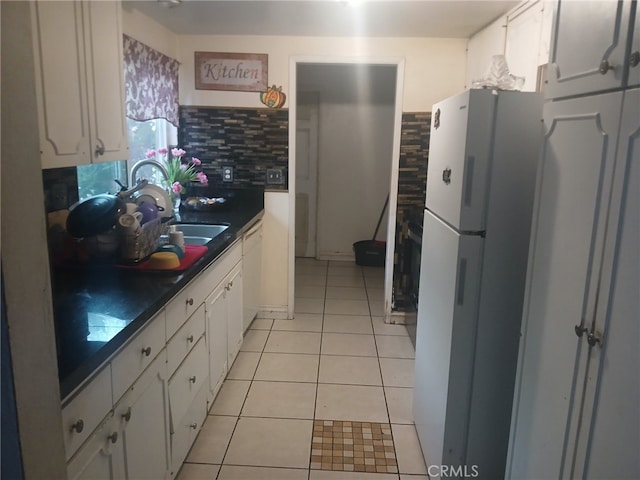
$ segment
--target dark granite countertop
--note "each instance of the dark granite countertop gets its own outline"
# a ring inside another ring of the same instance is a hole
[[[213,212],[191,212],[182,210],[177,221],[182,223],[229,224],[229,228],[209,243],[207,253],[187,270],[180,274],[172,274],[167,272],[145,273],[102,266],[94,268],[76,269],[52,268],[52,287],[61,396],[63,400],[110,357],[120,347],[143,326],[176,294],[203,269],[214,261],[262,215],[264,207],[264,195],[262,190],[238,190],[230,193],[233,197],[225,209]]]

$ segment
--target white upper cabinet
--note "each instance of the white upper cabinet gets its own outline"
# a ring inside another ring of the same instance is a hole
[[[629,70],[637,82],[639,76],[637,62],[632,61],[632,51],[638,51],[638,35],[632,32],[635,4],[631,0],[579,2],[562,0],[557,3],[556,25],[552,39],[549,64],[547,75],[548,83],[546,91],[546,98],[558,98],[625,87]],[[635,38],[635,45],[630,49],[630,38]]]
[[[119,2],[37,2],[32,5],[32,20],[34,32],[34,56],[39,122],[41,159],[43,168],[55,168],[103,161],[126,160],[128,156],[128,145],[124,103],[123,59],[122,50],[121,7]]]

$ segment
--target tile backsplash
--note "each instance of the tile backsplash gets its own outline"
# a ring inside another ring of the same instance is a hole
[[[203,171],[208,175],[210,184],[231,187],[262,187],[287,191],[288,151],[288,110],[281,109],[180,106],[180,123],[178,131],[178,143],[189,155],[199,158],[202,162]],[[232,180],[228,182],[223,181],[223,167],[232,167]]]

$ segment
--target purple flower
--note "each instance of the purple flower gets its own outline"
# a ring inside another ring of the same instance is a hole
[[[162,148],[158,149],[157,153],[163,155],[167,154],[168,153],[168,149],[166,148]]]
[[[185,164],[180,164],[180,167],[178,167],[182,170],[184,170],[188,168],[189,167]]]
[[[151,159],[155,158],[156,154],[156,151],[152,149],[149,150],[148,149],[145,155],[147,159]]]
[[[185,155],[186,153],[187,152],[182,149],[178,148],[173,148],[171,151],[171,152],[174,157],[181,157]]]
[[[205,173],[201,172],[198,172],[196,175],[197,178],[201,184],[207,185],[208,183],[208,179]]]
[[[183,189],[182,185],[178,182],[174,182],[171,187],[174,194],[179,194],[181,193]]]
[[[191,162],[196,166],[200,166],[202,163],[198,158],[194,157],[192,157]]]

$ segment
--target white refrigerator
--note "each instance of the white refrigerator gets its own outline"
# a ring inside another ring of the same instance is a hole
[[[531,219],[539,146],[542,139],[542,99],[540,94],[485,90],[469,90],[434,105],[432,115],[420,275],[415,363],[414,421],[430,478],[456,478],[471,477],[495,480],[504,476],[524,292]]]

